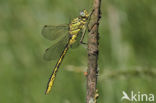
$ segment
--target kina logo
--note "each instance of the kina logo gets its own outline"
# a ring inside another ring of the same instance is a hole
[[[134,103],[138,101],[138,102],[142,101],[140,102],[147,101],[145,102],[149,101],[147,102],[153,102],[154,100],[154,94],[151,93],[149,94],[142,93],[138,91],[137,93],[134,93],[134,91],[131,91],[129,96],[125,91],[122,91],[122,95],[123,95],[121,99],[121,101],[127,100],[133,102],[131,103],[135,102]]]

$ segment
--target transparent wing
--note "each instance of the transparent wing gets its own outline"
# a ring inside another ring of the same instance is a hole
[[[69,38],[69,36],[68,32],[66,32],[65,37],[64,36],[61,40],[54,44],[52,46],[45,50],[45,52],[43,58],[48,61],[58,59],[63,51],[68,42]]]
[[[64,32],[65,34],[68,30],[68,25],[63,25],[55,26],[49,25],[45,25],[42,30],[41,33],[43,36],[44,37],[49,40],[55,40],[59,38],[62,38],[64,36]]]

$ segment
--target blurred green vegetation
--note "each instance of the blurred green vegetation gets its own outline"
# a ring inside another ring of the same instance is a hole
[[[69,51],[61,66],[52,91],[49,95],[44,95],[44,93],[49,76],[54,66],[55,62],[45,62],[42,58],[45,49],[51,45],[51,42],[43,38],[40,33],[42,28],[45,24],[57,25],[62,24],[67,24],[74,17],[78,16],[80,10],[85,9],[91,10],[92,4],[92,0],[16,0],[0,0],[0,103],[85,103],[86,89],[86,79],[82,72],[87,70],[87,50],[83,46]],[[110,71],[119,70],[131,70],[140,69],[155,70],[156,66],[156,28],[156,0],[139,0],[141,1],[134,0],[126,1],[122,0],[118,1],[112,0],[102,0],[101,10],[102,12],[102,17],[100,21],[100,26],[99,31],[100,35],[99,46],[99,74],[98,87],[100,96],[98,100],[99,103],[121,103],[122,92],[123,90],[129,93],[132,91],[144,93],[152,93],[156,95],[156,79],[151,75],[134,75],[124,76],[121,78],[105,78],[106,71]]]

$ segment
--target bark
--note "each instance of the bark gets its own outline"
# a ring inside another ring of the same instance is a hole
[[[96,93],[97,78],[98,70],[97,72],[98,64],[97,65],[98,57],[98,39],[99,35],[98,30],[100,17],[101,11],[100,13],[100,8],[101,0],[94,0],[94,6],[93,4],[94,11],[93,11],[89,25],[88,43],[88,67],[87,74],[88,72],[87,77],[87,95],[86,100],[87,98],[87,103],[95,103],[96,99],[95,97]]]

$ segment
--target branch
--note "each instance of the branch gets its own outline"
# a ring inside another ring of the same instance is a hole
[[[96,92],[97,76],[97,69],[98,63],[97,65],[98,55],[98,34],[99,36],[98,29],[99,25],[100,13],[100,8],[101,0],[94,0],[94,10],[91,16],[91,20],[90,21],[88,30],[90,31],[88,35],[88,68],[87,73],[88,71],[87,80],[87,98],[86,96],[87,103],[95,103],[96,101],[95,94],[96,96]]]
[[[134,77],[138,77],[138,78],[142,77],[153,78],[153,79],[156,78],[156,68],[152,68],[138,67],[132,67],[134,68],[124,69],[118,69],[120,68],[113,69],[109,68],[101,69],[104,71],[99,74],[98,73],[98,78],[101,82],[101,80],[114,79],[118,79],[122,78],[120,79],[125,78],[123,79]],[[68,65],[66,68],[66,70],[71,72],[78,73],[85,73],[85,72],[87,68],[86,66],[77,67],[72,65]]]
[[[101,83],[104,79],[104,81],[107,80],[113,80],[122,79],[126,80],[124,79],[137,78],[141,78],[150,80],[155,79],[156,79],[156,68],[152,68],[136,67],[132,67],[134,68],[124,69],[114,69],[106,68],[101,70],[105,70],[99,74],[98,75],[98,79]],[[84,71],[88,68],[84,66],[78,67],[72,66],[70,65],[69,67],[68,65],[66,70],[71,72],[78,73],[84,73],[86,72]],[[84,69],[85,67],[86,69]]]
[[[132,69],[126,70],[128,69],[121,70],[123,69],[113,70],[104,70],[103,73],[102,72],[100,76],[99,74],[99,79],[102,80],[113,79],[122,78],[127,79],[125,78],[139,77],[143,77],[156,78],[156,69],[148,69],[150,68],[146,69],[140,68],[134,68],[136,69]]]

